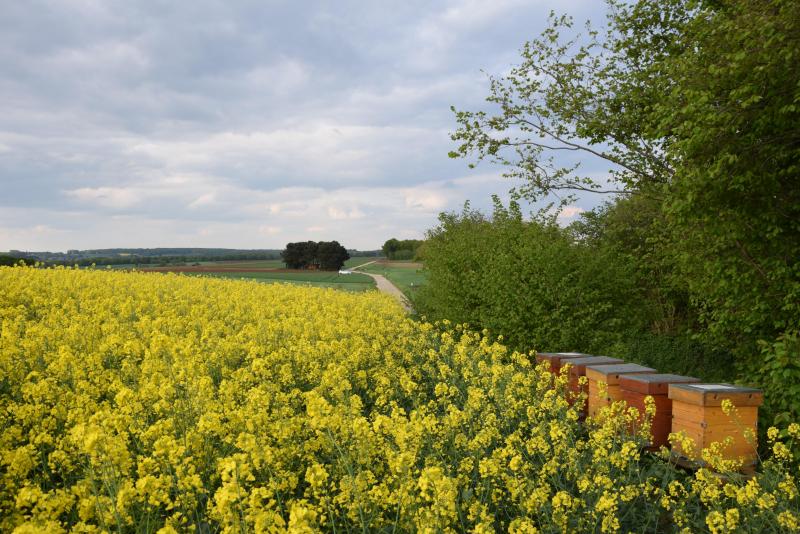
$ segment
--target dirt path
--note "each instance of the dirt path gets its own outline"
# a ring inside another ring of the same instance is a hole
[[[371,277],[375,280],[378,290],[394,297],[408,313],[412,312],[413,310],[410,304],[403,293],[393,284],[387,279],[381,275],[358,271],[361,273]]]

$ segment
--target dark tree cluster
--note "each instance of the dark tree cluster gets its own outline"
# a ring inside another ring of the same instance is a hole
[[[336,241],[324,242],[305,241],[307,242],[300,242],[288,243],[281,256],[288,269],[316,269],[332,271],[339,270],[350,257],[348,251]]]
[[[31,260],[14,256],[6,255],[0,255],[0,266],[9,266],[18,265],[20,261],[30,262]]]
[[[424,242],[423,240],[399,240],[395,238],[391,238],[384,243],[382,250],[387,259],[394,260],[398,260],[415,259],[420,248]]]

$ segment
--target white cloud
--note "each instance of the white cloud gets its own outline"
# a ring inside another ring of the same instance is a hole
[[[277,226],[271,226],[263,225],[259,227],[259,233],[268,236],[273,236],[281,233],[282,229]]]
[[[81,202],[108,208],[128,208],[139,204],[144,198],[143,192],[130,188],[108,187],[84,187],[64,192],[69,196],[74,198]]]
[[[285,4],[205,2],[198,4],[124,2],[112,5],[98,0],[73,2],[11,3],[0,18],[0,40],[9,45],[0,56],[0,99],[7,104],[0,119],[0,223],[0,248],[89,248],[123,246],[199,246],[272,247],[313,232],[315,238],[338,239],[349,247],[376,248],[389,236],[418,237],[435,223],[440,210],[458,210],[467,198],[477,207],[490,207],[489,194],[505,192],[511,185],[491,174],[466,173],[465,162],[446,158],[453,144],[448,135],[456,126],[448,107],[479,109],[488,85],[479,69],[500,72],[515,60],[520,44],[543,27],[548,9],[543,2],[455,0],[432,4],[418,0],[392,5],[360,2]],[[569,8],[596,5],[588,0],[568,0]]]
[[[279,61],[270,65],[260,65],[248,71],[245,77],[245,81],[253,89],[280,95],[287,95],[294,91],[299,90],[311,80],[311,70],[310,66],[296,59],[283,58]]]
[[[558,215],[556,220],[561,224],[567,224],[576,218],[580,214],[585,212],[586,210],[578,206],[574,205],[570,205],[564,207]]]
[[[415,210],[427,212],[438,211],[445,207],[447,203],[446,197],[440,192],[429,189],[421,188],[415,188],[411,189],[407,189],[404,195],[404,203],[405,207]]]
[[[336,206],[328,206],[328,215],[331,219],[336,220],[345,220],[360,219],[364,218],[365,214],[357,207],[349,208],[340,208]]]
[[[189,209],[194,209],[211,205],[215,204],[216,198],[215,193],[204,193],[191,202],[188,206]]]

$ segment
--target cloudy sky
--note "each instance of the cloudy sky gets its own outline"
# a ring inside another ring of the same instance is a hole
[[[0,0],[0,250],[65,250],[69,248],[188,246],[195,247],[280,248],[289,240],[336,239],[349,248],[376,249],[389,237],[416,238],[435,225],[438,212],[459,209],[468,198],[476,206],[489,206],[491,193],[505,193],[513,184],[488,165],[469,170],[465,161],[446,157],[454,145],[447,134],[457,127],[449,107],[479,109],[488,90],[486,73],[501,73],[517,61],[519,46],[542,30],[551,9],[602,22],[603,5],[596,0],[319,1],[228,0],[212,1]]]

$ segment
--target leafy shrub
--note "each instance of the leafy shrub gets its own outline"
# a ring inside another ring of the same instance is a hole
[[[439,227],[427,233],[425,267],[428,277],[417,301],[420,311],[430,317],[468,323],[478,329],[486,328],[495,335],[502,335],[507,345],[522,350],[578,350],[586,352],[611,351],[623,346],[624,340],[634,332],[646,330],[651,313],[636,285],[629,266],[617,260],[614,255],[576,242],[570,233],[554,224],[524,220],[515,204],[506,209],[497,204],[491,219],[468,207],[460,214],[442,214]]]
[[[625,360],[652,367],[664,372],[696,377],[707,382],[737,382],[738,374],[734,357],[730,352],[709,347],[687,335],[659,335],[648,333],[642,333],[626,341],[615,355]]]
[[[759,342],[761,350],[760,357],[742,369],[742,380],[752,381],[764,390],[765,403],[762,409],[763,419],[773,424],[783,424],[800,419],[800,335],[796,332],[789,332],[782,335],[772,343],[764,341]]]

